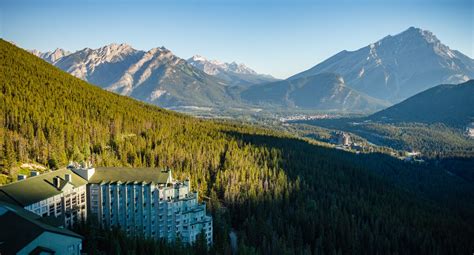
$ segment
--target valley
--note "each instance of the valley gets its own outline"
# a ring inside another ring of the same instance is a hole
[[[85,82],[2,40],[0,44],[0,80],[7,81],[0,85],[2,135],[1,148],[2,173],[12,182],[18,166],[25,162],[35,162],[54,170],[63,166],[70,160],[78,161],[88,159],[98,166],[157,167],[171,167],[178,179],[192,175],[192,184],[206,202],[214,220],[214,243],[207,252],[221,254],[230,251],[229,232],[237,233],[239,250],[257,253],[298,253],[308,250],[326,254],[334,252],[345,253],[357,250],[365,254],[379,254],[389,248],[399,253],[420,253],[429,249],[441,253],[461,253],[472,250],[473,223],[474,187],[468,180],[447,173],[442,166],[406,163],[383,153],[365,153],[357,154],[334,149],[326,144],[296,137],[291,130],[279,130],[265,124],[249,125],[230,120],[205,120],[170,111],[109,92]],[[86,250],[102,249],[107,250],[111,247],[92,246],[95,236],[88,233]],[[107,242],[112,244],[125,237],[118,233],[105,235]],[[387,245],[377,245],[384,239]],[[335,248],[335,240],[340,244]]]
[[[3,2],[0,7],[0,211],[0,254],[89,254],[222,255],[457,254],[474,253],[474,70],[472,26],[473,7],[470,1],[385,1],[381,3],[349,1],[128,1],[80,1],[68,2],[20,0]]]

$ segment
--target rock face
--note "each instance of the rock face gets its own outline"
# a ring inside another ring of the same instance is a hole
[[[438,84],[447,83],[459,83],[464,82],[474,77],[474,60],[456,50],[452,50],[440,42],[435,35],[428,31],[412,27],[396,36],[388,36],[374,43],[355,51],[342,51],[308,70],[295,75],[291,79],[306,77],[321,73],[330,72],[340,74],[348,86],[373,97],[394,102],[398,102]]]
[[[96,49],[86,48],[71,54],[65,54],[61,57],[53,58],[49,61],[44,56],[55,55],[51,53],[37,53],[36,55],[41,57],[63,70],[77,77],[99,86],[107,90],[165,107],[180,106],[213,106],[227,104],[230,99],[227,92],[228,82],[208,74],[190,65],[187,61],[176,56],[170,51],[164,47],[154,48],[148,51],[137,50],[126,44],[112,44]]]
[[[259,74],[250,68],[242,64],[237,64],[236,62],[228,63],[222,62],[215,60],[209,60],[199,55],[195,55],[187,60],[191,65],[201,70],[210,75],[218,77],[228,82],[232,85],[247,87],[256,84],[276,81],[277,79],[269,75]]]
[[[372,98],[346,86],[342,77],[332,73],[317,74],[317,75],[279,81],[262,85],[253,86],[241,93],[242,99],[255,104],[305,109],[331,110],[346,111],[375,111],[387,106],[386,102]]]

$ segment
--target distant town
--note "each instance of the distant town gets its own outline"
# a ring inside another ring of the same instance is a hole
[[[280,117],[279,120],[281,122],[295,121],[302,120],[307,120],[326,119],[330,119],[339,117],[338,115],[322,114],[308,115],[300,114],[296,114],[298,115],[293,115],[285,117]]]

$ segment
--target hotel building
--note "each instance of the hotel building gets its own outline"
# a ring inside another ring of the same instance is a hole
[[[192,243],[197,240],[199,234],[203,233],[208,244],[212,244],[213,236],[212,217],[206,214],[206,203],[198,203],[198,192],[192,192],[189,180],[180,182],[173,179],[171,170],[164,171],[154,168],[94,168],[88,165],[70,164],[67,169],[62,169],[45,173],[40,175],[33,170],[30,177],[19,175],[19,181],[0,187],[0,200],[12,204],[17,205],[42,217],[49,217],[55,220],[59,220],[63,226],[68,227],[87,217],[95,218],[104,228],[119,227],[129,235],[134,236],[172,241],[180,240],[185,243]]]

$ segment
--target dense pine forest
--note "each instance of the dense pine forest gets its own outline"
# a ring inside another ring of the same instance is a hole
[[[407,164],[388,156],[380,154],[357,155],[322,147],[280,132],[234,123],[202,120],[165,110],[105,91],[71,76],[1,39],[0,44],[0,150],[1,171],[10,181],[14,179],[19,163],[36,162],[54,169],[65,166],[69,160],[91,160],[96,166],[171,167],[178,178],[190,177],[193,185],[207,203],[214,218],[214,244],[207,252],[218,254],[231,254],[229,235],[231,231],[237,233],[238,254],[471,254],[474,250],[474,190],[472,184],[433,166]],[[149,252],[164,254],[186,253],[190,247],[175,250],[171,249],[169,253],[157,252],[156,247],[167,249],[167,245],[143,240],[129,241],[118,232],[110,232],[100,238],[112,244],[108,246],[86,246],[86,248],[103,252],[137,254]],[[96,242],[96,235],[89,235],[88,244]]]

